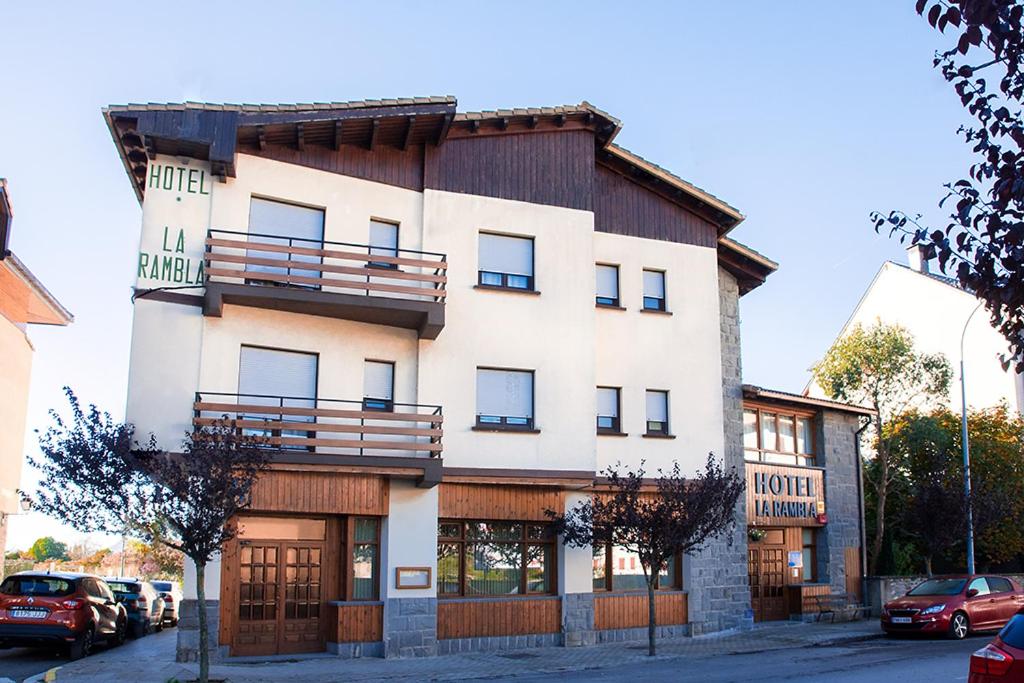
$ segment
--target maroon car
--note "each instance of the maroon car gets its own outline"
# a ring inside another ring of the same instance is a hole
[[[1024,606],[1024,592],[1018,584],[1007,577],[988,575],[960,575],[931,578],[917,585],[904,596],[886,603],[881,613],[881,627],[887,634],[918,633],[947,635],[960,640],[973,631],[993,630],[1001,627]]]
[[[974,653],[970,660],[970,670],[968,683],[1024,683],[1024,611],[1016,614],[999,633],[992,643]]]

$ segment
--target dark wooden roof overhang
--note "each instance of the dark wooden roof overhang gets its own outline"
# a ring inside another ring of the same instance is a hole
[[[6,179],[0,177],[0,260],[3,260],[9,252],[9,245],[11,228],[13,220],[13,211],[7,186]]]
[[[854,404],[846,403],[764,388],[746,383],[742,387],[744,401],[754,401],[784,407],[810,409],[822,409],[850,413],[869,418],[875,416],[876,412],[870,408]]]
[[[737,278],[740,296],[742,296],[765,282],[767,277],[777,270],[778,264],[755,251],[729,238],[723,237],[719,239],[717,248],[719,265],[731,274]]]
[[[222,179],[235,176],[235,154],[245,149],[262,149],[270,143],[301,149],[311,145],[338,149],[343,145],[355,145],[370,149],[386,146],[404,149],[421,144],[442,144],[455,116],[455,98],[424,98],[397,102],[341,103],[335,107],[328,105],[258,106],[202,105],[132,105],[107,107],[103,112],[140,203],[144,196],[148,161],[158,154],[209,160],[214,175]]]
[[[578,105],[536,108],[522,108],[475,112],[464,112],[457,114],[447,135],[448,139],[545,132],[561,132],[577,130],[585,130],[594,133],[597,147],[603,147],[611,143],[621,129],[621,121],[584,101]]]

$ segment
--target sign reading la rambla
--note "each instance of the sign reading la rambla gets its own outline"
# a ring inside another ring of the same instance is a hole
[[[178,229],[176,237],[171,237],[170,228],[165,226],[163,230],[163,241],[161,251],[155,253],[140,251],[137,277],[163,281],[183,285],[203,285],[203,261],[185,257],[185,233],[184,229]],[[173,242],[173,247],[168,241]]]

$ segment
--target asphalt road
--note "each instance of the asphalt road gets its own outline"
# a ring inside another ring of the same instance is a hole
[[[971,637],[962,641],[930,640],[875,640],[838,647],[813,647],[710,658],[695,658],[691,660],[669,659],[593,670],[514,678],[515,683],[560,681],[625,681],[651,683],[690,681],[705,683],[738,683],[753,681],[759,683],[806,682],[849,683],[945,683],[966,681],[970,654],[988,643],[993,638],[991,634]]]
[[[68,663],[67,656],[55,649],[45,648],[11,648],[9,649],[0,649],[0,679],[9,678],[19,683],[29,677],[46,671],[51,668]]]

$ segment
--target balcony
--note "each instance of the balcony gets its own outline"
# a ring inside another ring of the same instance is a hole
[[[204,266],[207,281],[204,308],[205,315],[221,317],[224,303],[330,317],[416,330],[421,339],[436,339],[443,328],[447,262],[444,254],[366,245],[222,230],[209,230],[206,240]]]
[[[197,427],[209,426],[225,419],[242,433],[265,438],[273,450],[272,463],[343,465],[390,474],[409,475],[419,479],[421,486],[432,486],[440,481],[443,419],[441,406],[354,400],[235,394],[215,392],[200,392],[195,395],[193,425]]]

